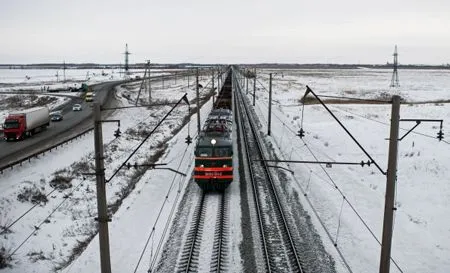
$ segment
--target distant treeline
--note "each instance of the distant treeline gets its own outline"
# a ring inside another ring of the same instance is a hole
[[[293,64],[271,63],[261,63],[257,64],[238,64],[245,67],[252,67],[274,69],[354,69],[361,68],[384,69],[392,69],[393,65],[388,63],[383,65],[377,64],[323,64],[319,63],[315,64]],[[78,63],[43,63],[41,64],[0,64],[0,69],[64,69],[64,67],[67,69],[124,69],[124,64],[106,64],[84,63],[76,64]],[[186,69],[198,67],[200,68],[215,67],[224,65],[226,64],[199,64],[191,63],[169,64],[161,64],[151,63],[151,69]],[[398,69],[450,69],[450,64],[442,65],[418,65],[410,64],[408,65],[398,65]],[[130,64],[128,69],[145,69],[146,65],[145,63],[139,63],[135,64]]]

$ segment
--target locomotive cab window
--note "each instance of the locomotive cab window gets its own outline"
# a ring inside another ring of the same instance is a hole
[[[219,148],[214,148],[214,156],[220,157],[224,157],[231,156],[232,154],[230,148],[226,147],[217,147]]]
[[[196,156],[205,157],[211,157],[212,155],[212,148],[206,147],[198,147],[196,152]]]

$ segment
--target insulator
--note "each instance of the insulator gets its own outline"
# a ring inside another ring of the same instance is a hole
[[[300,136],[298,137],[303,138],[305,136],[305,132],[301,127],[297,134],[297,136]]]
[[[116,138],[121,136],[121,132],[119,128],[114,132],[114,135]]]
[[[443,138],[444,140],[444,131],[443,133],[441,129],[437,134],[437,138],[439,139],[440,142]]]
[[[185,143],[189,144],[188,145],[192,143],[192,139],[190,135],[188,135],[185,139]]]

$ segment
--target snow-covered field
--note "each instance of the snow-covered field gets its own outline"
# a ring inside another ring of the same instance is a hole
[[[272,137],[268,138],[279,148],[278,155],[285,160],[308,160],[357,162],[369,160],[358,147],[324,108],[318,104],[305,106],[302,119],[302,108],[298,100],[305,94],[307,84],[317,95],[379,99],[386,100],[393,94],[399,94],[405,101],[401,106],[400,117],[406,119],[443,119],[444,133],[450,126],[450,108],[448,102],[450,98],[450,71],[428,70],[399,70],[400,88],[388,88],[392,71],[359,69],[355,70],[283,71],[264,71],[257,82],[257,102],[256,109],[263,125],[262,130],[267,132],[268,102],[268,73],[279,73],[273,78]],[[392,249],[392,257],[401,270],[391,263],[391,272],[450,272],[450,226],[448,220],[450,193],[450,143],[447,138],[440,142],[436,138],[440,123],[422,123],[399,143],[395,222]],[[381,242],[386,177],[374,166],[332,165],[331,169],[312,164],[292,164],[288,166],[296,172],[292,187],[297,192],[305,192],[330,235],[319,227],[323,240],[328,241],[331,250],[335,242],[353,272],[378,272],[380,252],[380,246],[365,226],[369,227],[377,239]],[[330,109],[369,153],[383,170],[387,169],[389,127],[391,109],[390,105],[358,104],[328,104]],[[401,138],[416,122],[401,122]],[[302,127],[307,132],[303,140],[294,134]],[[414,104],[426,101],[434,103]],[[304,206],[309,207],[303,197]],[[362,217],[362,222],[356,212]]]
[[[11,266],[3,270],[14,272],[47,272],[64,266],[72,254],[80,251],[72,249],[84,249],[84,242],[96,234],[94,217],[96,217],[95,178],[82,173],[93,173],[93,135],[89,134],[82,139],[46,155],[42,158],[13,171],[5,171],[0,178],[0,187],[1,227],[7,227],[13,224],[2,237],[1,247],[5,249],[7,256],[13,253]],[[149,108],[133,108],[114,112],[109,118],[121,120],[122,137],[116,139],[113,135],[118,126],[109,122],[103,125],[106,160],[106,177],[110,178],[114,172],[158,122],[170,109],[172,105]],[[131,163],[143,163],[148,161],[175,145],[181,145],[183,149],[191,149],[183,154],[178,148],[173,150],[177,153],[171,160],[163,160],[171,168],[178,169],[179,161],[190,163],[193,155],[192,145],[188,146],[182,141],[168,142],[174,132],[178,130],[189,113],[187,106],[183,101],[130,160]],[[111,210],[116,211],[125,195],[131,194],[124,202],[133,202],[134,195],[141,196],[139,188],[147,185],[162,192],[173,190],[176,194],[180,185],[174,187],[166,180],[171,173],[165,170],[148,172],[124,168],[107,185],[108,203]],[[152,83],[153,102],[160,103],[177,101],[187,92],[189,101],[196,97],[191,75],[189,89],[186,79],[182,79],[166,81],[163,90],[162,83]],[[134,103],[140,83],[136,82],[118,87],[116,94],[119,106]],[[140,206],[143,210],[144,215],[138,218],[149,220],[147,224],[139,225],[143,232],[136,232],[136,236],[145,236],[145,232],[155,218],[144,218],[148,211],[148,206]],[[153,183],[137,183],[134,191],[130,194],[134,184],[143,176],[142,182],[150,176],[163,184],[159,187]],[[210,78],[200,77],[200,82],[205,88],[200,89],[202,97],[210,92],[208,84]],[[165,195],[157,193],[158,198],[153,198],[152,208],[160,208]],[[118,221],[120,212],[114,216],[114,223],[130,224],[126,221]],[[37,206],[15,223],[17,218],[35,205]],[[184,126],[182,133],[186,137],[189,126]],[[97,271],[95,255],[93,269],[85,272]],[[194,136],[194,126],[190,125],[190,134]],[[22,202],[17,200],[20,194],[30,199],[20,197]],[[125,266],[136,263],[130,260]],[[58,189],[49,185],[58,184]],[[179,170],[189,174],[189,170]],[[67,185],[66,191],[60,188]],[[140,251],[141,245],[134,251]],[[124,248],[122,243],[117,248]],[[30,200],[33,195],[36,201]],[[183,177],[174,176],[178,180]],[[164,224],[166,219],[159,221]],[[94,247],[95,253],[98,249]]]
[[[94,178],[81,174],[93,171],[93,135],[89,134],[82,139],[21,167],[0,175],[0,226],[7,226],[34,205],[30,202],[19,202],[16,197],[26,189],[35,189],[49,196],[42,198],[35,208],[11,227],[10,233],[2,234],[1,246],[9,253],[16,251],[4,272],[48,272],[63,267],[58,272],[98,272],[100,268],[98,238],[94,232],[96,212],[95,185]],[[450,99],[450,82],[449,71],[429,70],[399,70],[401,88],[389,89],[391,71],[381,70],[355,69],[351,70],[318,70],[258,71],[256,110],[261,122],[263,131],[267,131],[268,72],[279,73],[273,78],[272,136],[266,139],[274,143],[280,158],[295,160],[315,160],[312,154],[319,160],[354,162],[367,161],[367,157],[320,105],[305,105],[303,119],[299,101],[308,86],[318,95],[387,99],[392,94],[400,94],[408,103],[401,105],[401,118],[444,119],[444,132],[450,125],[450,106],[437,101]],[[439,127],[439,123],[423,123],[399,143],[397,194],[392,256],[403,272],[450,272],[450,226],[447,219],[450,195],[450,147],[447,138],[440,142],[435,137]],[[386,177],[373,166],[334,165],[330,169],[311,164],[289,164],[295,172],[288,185],[310,213],[327,248],[336,259],[339,272],[348,272],[334,247],[334,242],[353,272],[378,272],[380,246],[354,212],[358,213],[379,241],[381,237]],[[148,244],[137,272],[145,272],[158,255],[160,238],[164,237],[163,228],[173,208],[177,205],[189,178],[164,170],[138,171],[131,169],[122,171],[107,184],[108,203],[112,211],[121,203],[110,224],[110,241],[113,272],[133,272],[148,238]],[[390,105],[360,104],[330,104],[329,107],[382,168],[386,171],[389,133]],[[103,125],[103,136],[106,149],[106,178],[110,176],[170,108],[166,106],[155,109],[140,108],[117,110],[108,118],[121,120],[122,137],[116,139],[113,135],[116,125],[109,123]],[[190,127],[185,127],[169,140],[188,112],[184,103],[168,119],[129,162],[141,163],[158,153],[162,154],[160,161],[188,175],[192,171],[193,146],[183,143],[186,135],[196,136],[196,116],[192,115]],[[189,100],[195,97],[194,87],[187,88],[187,79],[169,82],[163,90],[161,84],[152,87],[153,97],[161,101],[175,101],[187,92]],[[139,84],[117,88],[117,98],[122,106],[132,103]],[[68,266],[64,267],[75,247],[80,253],[86,239],[94,238],[83,253]],[[50,181],[66,182],[72,186],[65,190],[55,190],[49,185]],[[307,135],[302,139],[295,136],[301,124]],[[404,134],[414,123],[402,123],[400,136]],[[315,217],[312,209],[302,193],[305,192],[319,218]],[[201,110],[206,113],[212,107],[209,101]],[[210,78],[201,78],[201,84],[206,87]],[[401,272],[392,263],[391,272]],[[249,98],[254,87],[251,80]],[[132,189],[126,186],[134,180]],[[411,104],[424,101],[433,103]],[[202,95],[210,90],[203,88]],[[348,202],[343,202],[343,194]]]

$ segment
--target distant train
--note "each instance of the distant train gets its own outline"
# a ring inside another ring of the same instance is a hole
[[[233,147],[232,132],[233,122],[231,70],[230,70],[214,105],[212,110],[207,119],[197,142],[195,152],[195,157],[194,180],[203,190],[212,191],[222,191],[226,189],[233,180]]]

